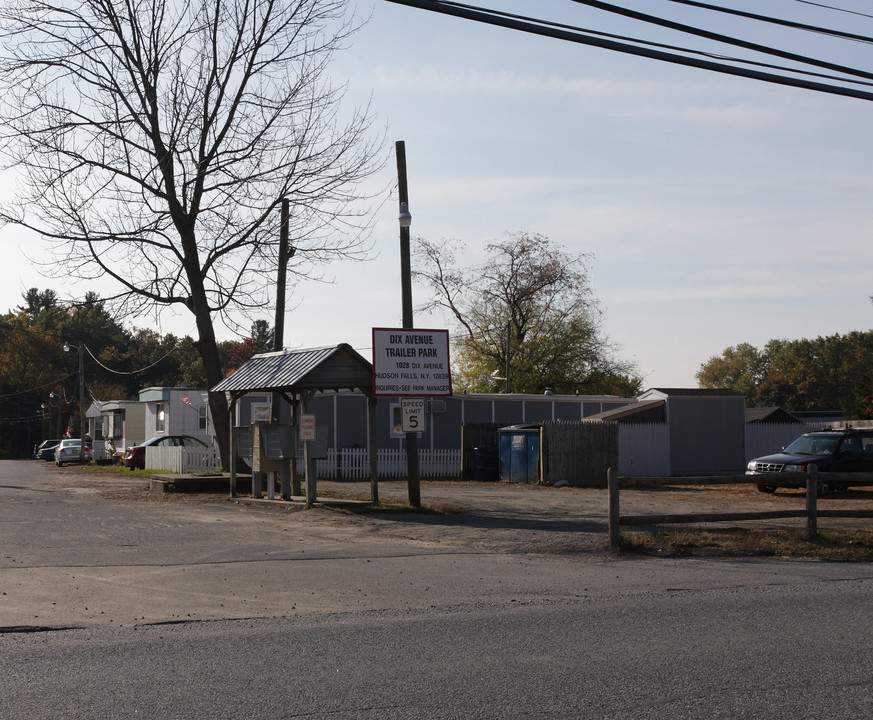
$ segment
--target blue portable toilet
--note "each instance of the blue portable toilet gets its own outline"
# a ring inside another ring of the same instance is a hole
[[[540,480],[540,443],[541,425],[533,424],[504,427],[498,430],[500,457],[500,481],[528,484]]]

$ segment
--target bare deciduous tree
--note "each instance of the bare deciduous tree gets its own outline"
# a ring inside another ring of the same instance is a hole
[[[53,243],[54,255],[47,274],[89,278],[111,276],[121,288],[112,299],[125,312],[141,316],[165,306],[182,306],[194,315],[206,378],[211,387],[223,378],[213,323],[266,303],[276,261],[279,202],[287,196],[292,206],[290,235],[297,250],[295,271],[310,275],[317,264],[338,256],[367,254],[369,212],[359,187],[381,164],[381,139],[372,134],[372,117],[366,108],[341,119],[343,88],[330,85],[325,72],[330,59],[358,26],[346,13],[346,0],[73,0],[62,3],[21,0],[7,5],[0,14],[5,51],[2,63],[3,152],[22,177],[17,195],[2,208],[2,220],[32,229]],[[223,457],[227,463],[228,413],[223,396],[209,400]]]

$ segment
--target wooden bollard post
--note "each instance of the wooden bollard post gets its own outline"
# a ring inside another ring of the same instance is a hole
[[[815,540],[817,536],[817,508],[818,486],[818,467],[814,464],[810,464],[807,471],[806,505],[807,515],[807,540]]]
[[[614,468],[610,467],[607,473],[608,497],[608,518],[609,540],[611,546],[615,547],[619,545],[620,526],[619,482],[617,473]]]

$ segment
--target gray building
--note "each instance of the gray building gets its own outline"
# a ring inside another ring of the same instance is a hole
[[[280,424],[289,424],[291,415],[288,401],[293,396],[305,401],[306,413],[315,415],[319,438],[326,436],[327,450],[370,447],[370,422],[373,417],[375,446],[381,449],[405,449],[406,441],[401,429],[400,397],[377,397],[372,415],[368,406],[368,397],[372,390],[372,365],[347,345],[339,345],[334,348],[313,348],[256,355],[212,390],[228,393],[234,398],[236,427],[250,427],[259,411],[278,418]],[[638,402],[635,398],[603,396],[496,394],[457,395],[426,400],[426,429],[418,435],[420,450],[442,450],[461,449],[461,431],[464,423],[495,423],[505,426],[554,420],[579,421],[596,414]],[[263,409],[272,403],[277,391],[280,405],[277,413]],[[359,374],[365,370],[367,381]]]
[[[742,473],[745,466],[745,429],[746,419],[745,396],[738,391],[715,389],[678,389],[654,388],[640,394],[638,403],[592,417],[592,420],[610,421],[622,424],[662,424],[668,428],[666,466],[672,476],[685,476]]]
[[[594,396],[498,394],[457,394],[450,397],[426,400],[426,430],[419,434],[419,449],[427,450],[461,449],[461,428],[465,423],[478,422],[497,423],[505,426],[554,420],[581,420],[605,411],[637,403],[636,399],[610,396]],[[327,448],[334,449],[353,447],[368,447],[368,413],[367,396],[357,392],[328,392],[316,394],[307,402],[307,411],[315,415],[317,426],[327,432]],[[375,416],[377,447],[389,449],[405,449],[405,439],[400,426],[400,398],[381,397],[377,399]],[[253,408],[272,401],[269,393],[253,393],[241,398],[237,406],[237,425],[252,425]],[[288,423],[290,415],[286,404],[279,416]]]

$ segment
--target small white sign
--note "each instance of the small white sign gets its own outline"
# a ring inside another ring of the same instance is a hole
[[[272,408],[270,403],[254,403],[251,405],[252,419],[252,423],[270,423],[272,419]]]
[[[405,433],[418,433],[426,431],[425,400],[420,398],[401,398],[401,430]]]
[[[301,414],[299,420],[299,439],[304,442],[315,441],[316,437],[316,418],[314,414]]]

